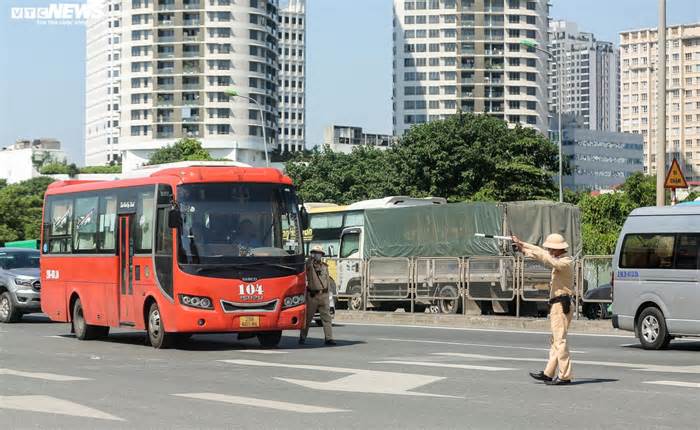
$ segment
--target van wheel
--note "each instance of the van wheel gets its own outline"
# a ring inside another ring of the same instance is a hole
[[[668,333],[663,313],[657,308],[653,307],[648,307],[642,311],[638,319],[637,326],[637,331],[641,345],[644,349],[651,350],[657,350],[666,348],[670,342],[671,338]]]
[[[22,315],[16,308],[13,303],[9,292],[5,292],[0,295],[0,322],[5,323],[14,323],[20,321]]]
[[[174,340],[172,334],[166,332],[164,323],[157,304],[155,302],[151,304],[148,314],[148,322],[147,329],[149,341],[154,348],[159,349],[165,349],[169,348]]]
[[[277,347],[281,340],[282,336],[282,331],[276,331],[274,332],[269,332],[261,333],[257,335],[260,345],[265,348],[272,348]]]
[[[79,298],[74,302],[72,317],[72,327],[76,337],[80,340],[94,340],[107,335],[109,330],[109,327],[98,326],[89,324],[85,321],[82,305]]]

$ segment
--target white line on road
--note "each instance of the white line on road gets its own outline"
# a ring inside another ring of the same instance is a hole
[[[429,329],[462,331],[491,332],[517,334],[526,334],[551,335],[551,332],[545,331],[512,330],[504,329],[489,329],[475,328],[453,327],[429,326],[415,325],[393,324],[360,323],[345,322],[338,322],[338,324],[350,326],[373,326],[382,327],[405,328],[412,328]],[[605,334],[595,333],[584,333],[568,332],[568,336],[606,337],[619,338],[634,338],[634,335]]]
[[[375,361],[370,363],[377,364],[394,364],[411,365],[429,367],[436,367],[460,369],[471,370],[494,371],[502,371],[519,370],[515,368],[494,367],[490,366],[468,365],[463,364],[443,363],[416,361],[384,360],[386,361]]]
[[[116,421],[124,421],[123,419],[80,404],[48,396],[38,395],[27,395],[25,396],[0,396],[0,409],[7,409],[65,415]]]
[[[586,365],[612,367],[625,368],[647,372],[674,373],[679,373],[700,374],[700,365],[688,366],[674,366],[664,365],[644,364],[626,363],[618,362],[596,361],[575,360],[573,365]],[[453,353],[434,353],[433,355],[447,356],[479,360],[493,360],[512,361],[535,362],[542,362],[546,359],[533,358],[493,356],[477,354]]]
[[[352,392],[412,396],[455,398],[461,398],[452,396],[417,392],[413,390],[428,384],[446,379],[447,378],[426,375],[379,371],[361,369],[299,364],[272,363],[250,360],[218,360],[222,362],[246,366],[269,367],[323,371],[337,373],[345,373],[350,375],[333,380],[325,382],[284,378],[274,378],[280,380],[312,389],[324,391]]]
[[[232,396],[228,395],[213,393],[190,393],[188,394],[173,394],[174,396],[204,400],[207,400],[254,407],[279,410],[284,411],[308,414],[350,412],[347,410],[302,404],[268,400],[249,397]]]
[[[19,371],[10,369],[0,369],[0,375],[9,375],[30,378],[61,382],[91,380],[90,378],[77,377],[50,373],[30,372]]]
[[[700,383],[695,383],[679,381],[646,381],[642,383],[649,384],[662,385],[679,387],[690,388],[700,388]]]
[[[423,343],[430,344],[450,345],[463,346],[471,346],[491,348],[517,349],[521,350],[544,351],[549,351],[549,348],[543,348],[525,347],[502,345],[481,344],[439,341],[422,340],[414,339],[407,339],[385,338],[379,338],[378,340],[386,341],[403,342]],[[584,351],[580,351],[572,350],[571,353],[587,353]]]
[[[272,355],[277,354],[287,354],[288,352],[289,351],[268,350],[264,350],[246,349],[242,349],[244,350],[239,350],[235,352],[240,352],[258,354],[268,354]]]

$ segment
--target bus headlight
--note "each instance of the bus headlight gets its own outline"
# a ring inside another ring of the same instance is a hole
[[[193,296],[181,294],[179,296],[181,304],[185,306],[201,309],[213,309],[213,307],[211,299],[207,297]]]
[[[298,306],[305,303],[305,296],[306,295],[303,294],[299,295],[289,296],[285,297],[283,304],[283,309],[285,308],[289,308]]]

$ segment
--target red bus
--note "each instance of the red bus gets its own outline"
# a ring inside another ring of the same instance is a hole
[[[166,167],[142,178],[111,181],[61,181],[49,185],[44,202],[41,253],[42,310],[53,320],[72,323],[72,330],[81,341],[107,336],[110,327],[128,327],[146,331],[153,347],[164,348],[194,333],[238,332],[241,338],[257,337],[262,346],[276,346],[280,341],[283,330],[299,330],[305,322],[305,276],[302,232],[308,222],[308,216],[298,201],[291,180],[275,169],[220,166],[189,166],[183,167]]]

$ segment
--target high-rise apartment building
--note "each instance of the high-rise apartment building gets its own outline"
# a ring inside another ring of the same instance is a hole
[[[145,162],[153,151],[185,137],[197,138],[213,156],[256,164],[264,159],[263,123],[267,137],[267,146],[271,151],[277,141],[278,122],[278,22],[278,0],[104,0],[104,16],[89,21],[87,32],[86,164],[103,164],[122,155],[127,170]],[[242,97],[230,97],[224,92],[231,87]],[[264,110],[262,118],[256,104],[247,98],[254,98]]]
[[[515,124],[533,127],[545,134],[548,129],[547,83],[548,75],[548,59],[546,54],[520,44],[523,39],[532,40],[545,48],[548,41],[548,0],[394,0],[394,20],[393,105],[394,135],[400,136],[413,125],[445,118],[458,112],[486,113]]]
[[[559,96],[558,72],[557,67],[561,66],[562,88],[562,113],[580,117],[584,128],[596,130],[615,132],[619,130],[618,104],[619,82],[619,58],[618,51],[611,42],[597,41],[592,33],[580,32],[575,23],[564,21],[551,21],[550,26],[550,50],[556,61],[550,61],[550,111],[555,115],[558,110]]]
[[[672,26],[667,29],[667,77],[666,94],[667,104],[666,135],[667,169],[674,158],[678,160],[688,180],[700,180],[700,24]],[[623,31],[620,35],[621,54],[621,131],[641,134],[644,139],[644,163],[646,172],[652,174],[656,173],[657,91],[657,72],[658,40],[657,29]]]
[[[281,5],[279,16],[279,57],[280,67],[278,84],[279,90],[279,113],[278,146],[281,152],[296,151],[305,149],[305,101],[306,72],[305,68],[306,52],[306,27],[305,0],[288,0],[287,5]]]

